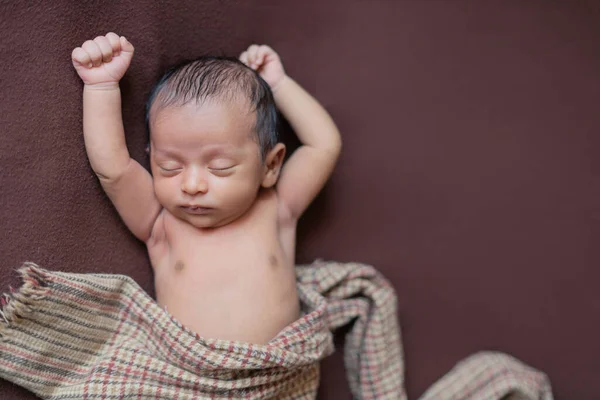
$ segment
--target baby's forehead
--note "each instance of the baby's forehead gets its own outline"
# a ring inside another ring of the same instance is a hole
[[[255,122],[256,118],[255,113],[250,113],[245,105],[217,102],[212,102],[200,105],[190,104],[176,107],[171,106],[156,110],[150,125],[150,141],[156,146],[163,148],[174,146],[181,149],[187,146],[220,146],[224,148],[228,145],[235,146],[243,145],[250,140],[256,142]]]
[[[247,99],[241,98],[222,99],[218,98],[213,98],[200,101],[194,101],[183,103],[165,104],[159,101],[155,102],[149,112],[149,129],[163,122],[166,116],[170,123],[172,117],[193,116],[197,116],[196,120],[200,121],[207,118],[217,118],[225,122],[246,125],[251,125],[255,123],[257,115],[256,110]]]

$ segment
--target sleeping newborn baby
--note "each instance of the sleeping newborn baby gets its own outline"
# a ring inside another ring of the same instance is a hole
[[[157,302],[184,325],[203,337],[264,344],[300,316],[294,269],[296,227],[299,218],[324,185],[333,169],[341,149],[341,139],[335,124],[322,106],[285,73],[278,55],[268,46],[251,45],[238,59],[222,57],[201,57],[168,70],[153,90],[147,105],[147,120],[150,133],[150,173],[129,156],[122,121],[119,82],[129,67],[134,51],[133,45],[124,37],[109,33],[86,42],[72,51],[72,63],[83,82],[83,120],[85,145],[91,166],[105,191],[130,231],[146,244],[155,276]],[[277,141],[277,108],[289,122],[302,143],[283,166],[286,147]]]

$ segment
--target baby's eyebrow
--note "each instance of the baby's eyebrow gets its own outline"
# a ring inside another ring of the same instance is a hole
[[[207,157],[212,158],[218,156],[234,156],[238,155],[240,151],[234,147],[230,146],[211,146],[201,152]]]
[[[203,148],[199,148],[197,154],[202,156],[203,158],[212,159],[217,157],[221,157],[236,158],[241,154],[241,150],[235,147],[231,146],[210,146],[210,145]],[[185,155],[165,149],[155,148],[155,156],[171,158],[178,159]]]
[[[155,155],[158,155],[170,157],[177,158],[179,155],[168,150],[166,150],[154,148],[154,151]]]

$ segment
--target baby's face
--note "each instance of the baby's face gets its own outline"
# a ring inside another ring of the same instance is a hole
[[[151,166],[156,196],[161,205],[178,218],[182,219],[199,228],[218,227],[226,224],[238,218],[248,210],[254,201],[264,177],[266,169],[261,159],[259,146],[253,138],[255,117],[244,104],[219,104],[215,102],[209,102],[200,106],[193,104],[177,107],[169,107],[158,110],[151,120]]]

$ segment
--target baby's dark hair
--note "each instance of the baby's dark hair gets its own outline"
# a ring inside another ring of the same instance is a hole
[[[207,100],[231,101],[241,98],[247,101],[250,107],[250,111],[256,113],[255,130],[263,161],[267,153],[278,143],[277,120],[277,111],[272,92],[268,84],[253,70],[235,58],[216,56],[203,56],[197,59],[181,63],[168,69],[152,90],[146,105],[146,127],[150,133],[150,113],[152,106],[156,103],[154,113],[157,107],[182,106],[192,102],[199,104]]]

